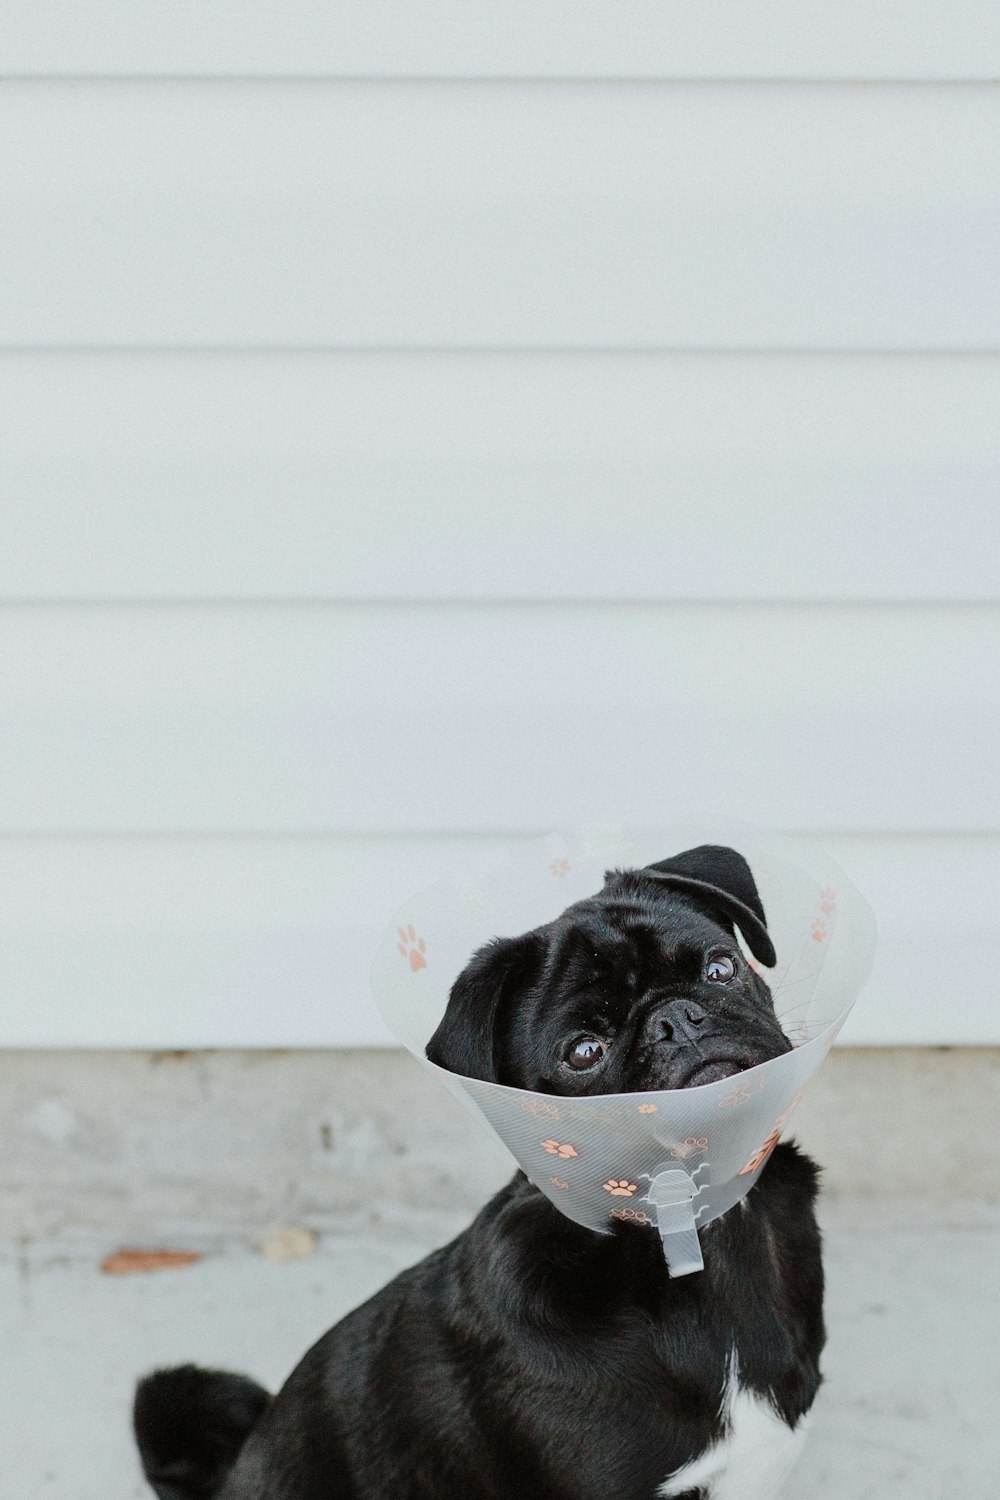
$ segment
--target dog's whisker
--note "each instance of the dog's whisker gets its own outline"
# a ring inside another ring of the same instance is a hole
[[[806,999],[798,1001],[795,1004],[781,1007],[775,1006],[775,1014],[779,1016],[795,1013],[799,1011],[809,1009],[814,1003],[813,996]]]

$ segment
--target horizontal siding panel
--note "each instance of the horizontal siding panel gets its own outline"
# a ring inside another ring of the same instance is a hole
[[[1000,701],[1000,609],[988,607],[590,606],[7,606],[1,620],[0,830],[238,832],[518,831],[629,812],[652,819],[727,808],[766,825],[868,831],[1000,830],[995,760]]]
[[[0,946],[0,1045],[153,1047],[379,1045],[388,1040],[374,1012],[367,975],[385,923],[411,893],[495,843],[436,837],[421,839],[0,840],[0,896],[5,914]],[[957,1004],[954,977],[956,955],[995,953],[1000,937],[994,894],[1000,878],[1000,840],[993,838],[824,840],[869,897],[879,917],[880,942],[874,975],[845,1031],[844,1040],[862,1043],[1000,1043],[1000,1016],[991,985],[966,985]]]
[[[0,353],[0,428],[5,433],[0,485],[0,597],[9,599],[202,598],[478,599],[996,599],[1000,519],[1000,357],[682,354]]]
[[[1000,87],[638,84],[23,82],[0,91],[0,343],[30,346],[117,345],[991,349],[1000,347]]]
[[[921,0],[853,0],[833,7],[816,0],[766,0],[751,7],[713,5],[677,6],[658,0],[511,0],[501,8],[484,6],[480,0],[437,0],[433,6],[402,6],[382,0],[288,0],[278,9],[259,0],[219,0],[209,7],[186,0],[152,10],[124,0],[96,0],[85,8],[69,7],[60,0],[6,0],[2,67],[6,73],[399,75],[713,77],[990,78],[1000,73],[1000,18],[992,0],[959,0],[946,8]]]

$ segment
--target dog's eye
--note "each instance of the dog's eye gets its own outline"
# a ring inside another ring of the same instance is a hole
[[[706,978],[711,981],[724,983],[733,978],[737,969],[733,959],[726,955],[717,955],[709,960],[706,966],[705,973]]]
[[[566,1061],[570,1067],[579,1070],[586,1070],[596,1065],[603,1057],[606,1051],[606,1044],[595,1037],[589,1036],[582,1036],[575,1040],[566,1053]]]

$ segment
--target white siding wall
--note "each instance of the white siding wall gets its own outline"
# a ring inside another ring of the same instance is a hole
[[[746,818],[824,836],[874,899],[883,935],[875,981],[853,1025],[853,1040],[1000,1043],[1000,803],[996,770],[1000,701],[1000,85],[1000,10],[993,2],[671,7],[648,0],[492,7],[447,0],[411,12],[380,3],[178,4],[153,13],[120,0],[85,7],[7,0],[0,66],[0,1045],[359,1044],[382,1038],[367,997],[367,963],[384,917],[411,891],[478,847],[570,820],[731,810]]]

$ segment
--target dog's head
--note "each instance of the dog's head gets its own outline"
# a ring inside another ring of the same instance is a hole
[[[748,864],[735,850],[708,844],[639,870],[610,871],[601,892],[568,908],[557,920],[516,938],[498,938],[478,951],[453,985],[446,1013],[426,1049],[430,1061],[467,1077],[559,1095],[586,1095],[681,1088],[713,1082],[791,1050],[775,1014],[768,985],[743,957],[733,932],[737,925],[755,958],[770,967],[776,961],[760,898]]]

